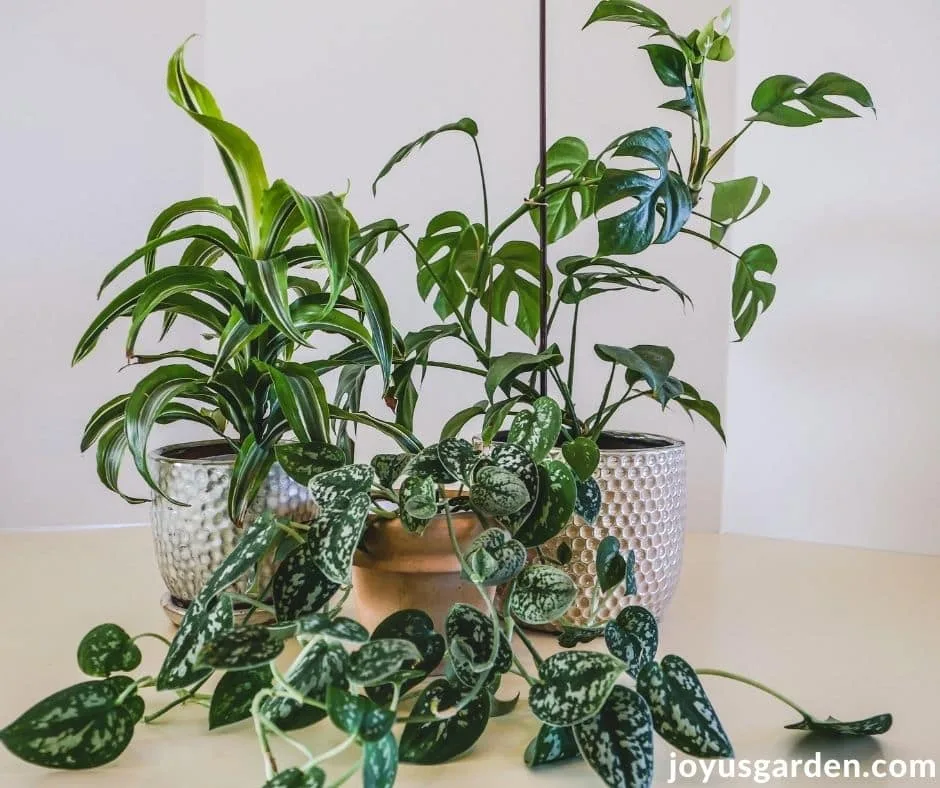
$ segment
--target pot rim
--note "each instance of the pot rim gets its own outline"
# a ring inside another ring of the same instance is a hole
[[[662,441],[666,445],[633,448],[611,449],[599,448],[601,456],[605,456],[642,454],[659,451],[681,449],[686,446],[685,441],[665,435],[655,433],[609,430],[602,430],[601,437],[608,437],[616,439],[647,439],[655,441]]]
[[[236,460],[236,456],[231,447],[226,441],[219,439],[206,439],[198,441],[182,442],[163,446],[148,452],[148,458],[155,461],[172,464],[234,466]],[[171,452],[200,447],[214,447],[216,446],[225,450],[220,453],[228,456],[220,456],[188,458],[168,456]]]

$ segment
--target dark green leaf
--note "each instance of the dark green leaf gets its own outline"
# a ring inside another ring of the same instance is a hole
[[[742,253],[737,263],[732,288],[732,315],[739,340],[743,340],[751,330],[759,315],[770,307],[775,297],[776,286],[765,279],[758,279],[758,274],[773,275],[777,265],[777,256],[773,249],[764,243],[750,247]]]
[[[569,465],[582,482],[591,478],[598,465],[600,458],[600,453],[596,441],[586,437],[582,436],[569,441],[562,446],[562,454]]]
[[[515,326],[533,341],[538,333],[540,325],[540,284],[541,256],[538,247],[527,241],[509,241],[487,259],[490,270],[489,281],[480,298],[480,303],[488,314],[501,324],[507,325],[507,309],[511,296],[515,296],[517,304]],[[548,276],[547,287],[551,289],[551,272],[547,271]]]
[[[384,380],[388,381],[391,374],[393,343],[393,329],[388,304],[379,285],[363,265],[352,259],[349,263],[349,273],[358,298],[362,303],[372,336],[371,347],[382,371]]]
[[[843,722],[831,716],[824,720],[817,719],[811,716],[805,716],[801,721],[785,726],[787,729],[812,732],[833,736],[853,737],[879,735],[887,732],[893,724],[892,714],[880,714],[862,720]]]
[[[653,753],[653,730],[650,717],[650,711],[645,700],[631,688],[615,686],[599,714],[574,726],[573,733],[583,758],[610,788],[648,788],[652,785],[654,764]]]
[[[508,605],[513,615],[524,623],[532,625],[546,624],[560,618],[571,606],[578,594],[578,589],[571,577],[563,569],[547,564],[531,564],[516,579]]]
[[[752,97],[752,108],[756,114],[748,120],[765,122],[790,127],[808,126],[829,118],[849,118],[858,116],[840,104],[830,101],[828,97],[840,97],[849,98],[863,108],[874,110],[873,100],[868,90],[860,83],[842,74],[831,72],[820,76],[810,86],[800,78],[787,75],[777,75],[767,78],[758,85]],[[805,110],[792,106],[797,103],[802,105]]]
[[[412,476],[424,476],[429,477],[437,484],[449,484],[457,481],[457,477],[443,463],[438,452],[438,445],[432,445],[417,453],[412,459],[407,469],[407,475]]]
[[[130,672],[140,665],[142,658],[141,651],[125,630],[115,624],[107,623],[96,626],[83,637],[78,647],[77,658],[79,667],[86,675],[104,677],[116,672]]]
[[[457,437],[466,425],[470,421],[479,416],[484,415],[487,411],[489,403],[484,400],[477,403],[457,412],[447,421],[442,429],[440,438],[443,442],[445,439]]]
[[[491,619],[479,610],[467,604],[459,603],[452,606],[445,623],[445,633],[449,650],[454,641],[460,641],[465,648],[468,661],[460,664],[454,664],[455,673],[460,682],[467,686],[474,686],[478,674],[482,672],[486,665],[491,665],[490,676],[494,677],[509,670],[512,663],[512,653],[509,645],[503,636],[495,637],[493,623]],[[495,645],[497,653],[492,653]]]
[[[238,722],[250,718],[253,701],[258,692],[271,686],[272,674],[268,666],[264,665],[253,670],[233,671],[224,674],[213,692],[209,712],[209,730]]]
[[[519,446],[525,450],[535,462],[541,462],[556,445],[562,424],[562,411],[555,401],[549,397],[539,397],[532,405],[532,411],[524,411],[516,415],[511,424],[507,441]]]
[[[725,442],[726,437],[722,427],[720,411],[714,403],[700,398],[695,395],[683,395],[673,399],[691,418],[693,413],[697,414],[707,421]],[[683,382],[683,389],[688,394],[689,390],[689,385]]]
[[[564,648],[573,648],[580,644],[589,643],[604,635],[604,626],[578,627],[562,626],[562,631],[558,638],[559,645]]]
[[[490,703],[490,718],[495,718],[508,715],[513,712],[518,704],[520,694],[517,692],[515,696],[507,700],[498,699],[495,694],[489,693]]]
[[[458,438],[449,438],[441,441],[437,446],[438,457],[447,472],[457,479],[469,484],[475,467],[480,459],[479,455],[468,441]]]
[[[668,24],[665,19],[657,14],[651,9],[633,0],[601,0],[595,8],[585,27],[597,22],[608,21],[624,22],[649,29],[659,33],[669,32]]]
[[[333,618],[323,613],[312,613],[301,618],[297,623],[297,630],[298,634],[325,636],[354,643],[363,643],[369,640],[369,633],[362,625],[351,619],[341,616]]]
[[[378,454],[370,461],[380,485],[386,488],[391,489],[404,472],[406,468],[411,460],[411,455],[407,454]]]
[[[623,673],[623,665],[619,660],[606,654],[584,651],[566,651],[549,656],[539,667],[540,682],[531,688],[529,700],[530,707],[537,718],[544,723],[557,726],[567,726],[585,721],[599,713],[619,676]]]
[[[528,745],[524,754],[525,764],[531,768],[558,763],[580,758],[580,753],[574,736],[573,729],[569,727],[556,727],[543,724],[537,735]]]
[[[349,677],[352,682],[364,687],[380,685],[384,683],[410,663],[415,664],[422,660],[422,655],[411,641],[397,638],[384,638],[366,643],[350,656],[349,665]]]
[[[597,518],[602,504],[602,493],[596,480],[592,478],[585,481],[576,481],[576,496],[574,512],[589,525],[593,525]]]
[[[209,639],[197,656],[197,665],[203,665],[222,670],[247,670],[266,665],[275,659],[283,651],[284,643],[282,639],[272,635],[266,627],[255,625],[248,625],[221,632]]]
[[[563,358],[556,344],[552,344],[544,353],[535,354],[516,352],[512,352],[493,358],[486,376],[485,387],[486,392],[491,401],[497,389],[502,386],[508,389],[511,383],[521,375],[535,371],[547,370],[562,363]]]
[[[206,642],[218,633],[231,629],[233,625],[233,610],[231,600],[227,595],[204,603],[200,598],[191,603],[169,648],[156,679],[156,689],[161,690],[182,689],[211,674],[211,668],[196,667],[197,656]]]
[[[640,672],[637,678],[637,689],[649,705],[656,731],[673,746],[685,753],[699,758],[724,757],[733,757],[732,746],[695,672],[690,665],[678,656],[668,654],[660,663],[650,662]]]
[[[691,195],[682,177],[669,171],[670,145],[669,133],[660,128],[653,127],[629,134],[620,139],[613,153],[615,157],[639,158],[653,165],[658,171],[656,175],[651,176],[637,170],[605,169],[597,189],[597,210],[628,199],[630,207],[615,217],[602,219],[598,222],[599,240],[599,254],[635,254],[643,251],[653,243],[666,243],[676,236],[689,218],[692,207]]]
[[[416,256],[419,268],[417,282],[419,294],[425,301],[436,286],[439,290],[433,305],[437,315],[443,320],[454,313],[463,303],[469,289],[475,285],[485,244],[485,230],[482,225],[474,224],[462,213],[450,211],[441,214],[431,219],[423,237],[418,241]]]
[[[421,450],[421,444],[410,431],[403,429],[399,426],[376,418],[367,413],[359,411],[353,411],[330,405],[330,414],[332,419],[350,421],[371,427],[392,438],[405,452],[416,452]]]
[[[313,766],[303,770],[297,767],[292,767],[280,772],[264,784],[261,788],[322,788],[326,779],[325,773],[319,767]]]
[[[640,47],[646,51],[649,56],[653,69],[663,85],[670,87],[687,88],[687,59],[680,49],[660,44],[648,44]]]
[[[559,271],[565,278],[559,287],[558,296],[564,304],[577,304],[593,296],[628,289],[635,289],[648,292],[655,292],[664,287],[679,297],[683,305],[692,303],[692,298],[668,278],[653,274],[643,269],[605,257],[588,257],[581,254],[562,258],[557,265]]]
[[[497,433],[502,429],[504,421],[510,414],[512,410],[523,398],[516,396],[489,406],[485,413],[483,426],[481,435],[484,443],[489,443],[493,441]]]
[[[443,636],[434,631],[434,625],[429,615],[421,610],[403,610],[392,614],[378,625],[372,635],[372,640],[391,639],[403,639],[412,642],[423,657],[412,669],[422,675],[405,679],[400,682],[402,692],[406,692],[421,682],[425,676],[438,667],[444,655],[446,646]],[[392,696],[392,687],[388,684],[366,688],[367,694],[378,703],[385,704],[390,703]]]
[[[557,535],[569,520],[574,510],[577,494],[577,482],[571,469],[562,461],[548,460],[538,467],[539,477],[538,494],[534,508],[526,520],[515,533],[515,538],[527,547],[537,547]]]
[[[490,707],[488,694],[482,691],[466,706],[454,715],[439,722],[412,722],[407,724],[401,735],[399,750],[399,760],[406,763],[426,764],[439,764],[455,758],[470,749],[481,736],[489,720]],[[424,690],[413,708],[411,716],[422,719],[445,711],[456,704],[461,698],[461,691],[442,678],[434,681]]]
[[[325,702],[327,689],[332,686],[344,689],[349,686],[346,676],[348,668],[348,657],[344,648],[338,643],[317,639],[306,646],[287,672],[285,678],[290,685],[301,694],[320,703]],[[325,718],[326,712],[314,706],[303,704],[292,698],[279,696],[266,698],[261,705],[261,712],[281,729],[287,731],[308,727]]]
[[[605,629],[605,639],[608,650],[627,665],[627,673],[636,678],[643,667],[654,660],[658,646],[658,628],[655,617],[645,608],[638,606],[630,606],[623,609],[614,621],[608,622]]]
[[[288,475],[300,484],[307,485],[312,477],[320,473],[338,468],[345,464],[345,456],[340,448],[327,443],[292,443],[276,445],[275,450],[276,460]]]
[[[606,593],[624,580],[626,569],[626,561],[620,553],[620,544],[617,538],[613,536],[607,536],[598,545],[595,563],[597,572],[597,578],[602,591]]]
[[[258,445],[253,435],[248,435],[239,449],[233,469],[228,498],[229,515],[233,522],[238,524],[242,523],[262,484],[267,478],[275,459],[274,450],[266,443]]]
[[[639,345],[629,348],[599,344],[594,347],[596,355],[603,360],[624,366],[628,374],[633,373],[628,382],[642,378],[656,394],[661,392],[675,361],[674,353],[668,348],[659,346]]]
[[[544,199],[547,204],[548,242],[553,243],[569,234],[594,211],[596,185],[589,185],[557,190]],[[569,136],[561,138],[552,144],[546,152],[546,179],[550,185],[571,180],[596,178],[600,171],[600,164],[591,159],[587,146],[581,139]],[[537,198],[541,191],[541,171],[539,167],[535,175],[535,185],[530,195],[531,199]],[[540,222],[540,211],[532,211],[530,215],[538,230]],[[529,336],[534,336],[538,329],[536,322],[536,328]],[[520,302],[520,315],[523,308]]]
[[[0,732],[0,739],[9,751],[21,759],[39,766],[71,770],[99,767],[114,760],[126,749],[133,735],[134,727],[143,714],[143,701],[135,693],[128,696],[119,706],[116,702],[121,693],[132,684],[132,680],[124,675],[80,683],[55,693],[36,704]]]
[[[397,741],[393,733],[390,732],[377,741],[367,741],[363,748],[363,763],[362,772],[363,788],[392,788],[396,778],[399,758]]]
[[[432,131],[427,132],[415,140],[403,146],[393,155],[380,172],[373,183],[373,193],[377,192],[377,184],[383,178],[398,164],[414,151],[421,148],[428,142],[439,134],[451,131],[458,131],[475,138],[478,133],[477,124],[470,118],[463,118],[456,122],[446,124]]]
[[[569,563],[572,557],[572,550],[570,544],[567,540],[562,540],[558,546],[556,553],[556,559],[561,565],[565,565]]]

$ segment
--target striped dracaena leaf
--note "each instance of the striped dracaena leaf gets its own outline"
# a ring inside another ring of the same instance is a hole
[[[349,584],[353,556],[365,529],[372,502],[370,496],[364,492],[352,492],[333,499],[330,506],[320,504],[321,508],[308,533],[308,539],[314,562],[327,579],[340,584]]]
[[[649,708],[643,698],[632,689],[622,686],[615,686],[598,714],[573,726],[574,737],[584,759],[610,788],[649,788],[652,784],[654,763],[653,756],[653,731]]]
[[[217,373],[246,348],[249,342],[261,336],[269,328],[265,323],[253,324],[245,320],[237,306],[232,306],[229,317],[219,337],[217,350],[213,360],[212,368],[213,374]]]
[[[303,219],[296,205],[290,188],[284,180],[276,179],[265,192],[262,204],[262,212],[260,232],[264,256],[268,257],[281,251],[290,238],[303,227]]]
[[[256,260],[240,254],[237,258],[239,270],[244,278],[250,294],[268,320],[292,341],[300,345],[309,346],[306,337],[297,329],[292,320],[288,298],[287,263],[282,259]]]
[[[196,659],[203,646],[212,637],[220,632],[233,628],[233,610],[231,600],[226,594],[216,599],[207,601],[198,598],[191,603],[169,648],[156,679],[156,686],[158,690],[182,689],[211,674],[212,668],[196,667]]]
[[[272,379],[279,403],[290,427],[300,441],[306,443],[327,443],[329,439],[329,405],[325,390],[316,371],[308,365],[289,362],[283,362],[276,366],[272,365],[265,366]]]
[[[128,676],[116,676],[102,680],[82,682],[55,693],[36,704],[0,732],[0,741],[17,757],[39,766],[71,770],[99,767],[114,760],[125,750],[132,738],[135,726],[144,714],[144,702],[134,691],[122,696],[134,683]]]
[[[371,330],[372,340],[369,344],[375,355],[383,374],[383,380],[387,383],[391,375],[394,333],[388,305],[380,287],[363,264],[351,259],[348,264],[350,277],[358,299],[363,305],[365,316]]]
[[[234,523],[241,524],[261,485],[267,477],[275,460],[274,449],[267,443],[257,443],[253,435],[249,434],[242,442],[237,454],[231,477],[228,498],[228,513]]]
[[[393,439],[404,451],[411,453],[419,452],[424,448],[411,431],[389,422],[374,417],[367,413],[360,411],[355,411],[331,405],[330,410],[331,418],[342,421],[348,421],[371,427]]]
[[[422,656],[414,644],[408,640],[393,638],[368,641],[350,655],[349,666],[349,677],[352,682],[364,687],[375,686],[385,683],[405,667],[421,662]]]
[[[224,231],[216,227],[204,225],[192,225],[163,235],[148,242],[118,263],[105,277],[99,287],[98,297],[117,277],[138,260],[144,257],[146,274],[154,273],[154,267],[150,261],[158,249],[163,246],[183,240],[200,241],[206,245],[205,250],[212,249],[221,254],[225,254],[234,259],[236,255],[243,253],[242,247]]]
[[[265,627],[257,625],[248,625],[217,633],[206,642],[197,655],[196,664],[222,670],[248,670],[266,665],[275,659],[284,649],[284,639],[275,636]]]
[[[77,660],[81,671],[90,676],[106,677],[115,672],[129,672],[138,667],[142,659],[141,651],[126,631],[116,624],[108,623],[96,626],[85,635],[80,642],[77,653]]]
[[[547,564],[534,564],[527,567],[516,580],[509,601],[510,609],[514,616],[524,623],[532,625],[546,624],[560,618],[570,607],[577,595],[578,589],[571,577],[563,569]]]
[[[159,339],[163,341],[178,316],[185,316],[204,326],[214,335],[219,335],[225,326],[227,319],[226,314],[216,307],[197,297],[189,294],[177,294],[166,299],[153,311],[162,311],[164,315],[163,327]]]
[[[401,735],[399,747],[399,758],[401,762],[427,765],[443,763],[453,759],[470,749],[484,732],[490,717],[490,704],[488,694],[482,691],[462,709],[451,716],[443,714],[446,709],[455,705],[461,700],[463,690],[444,678],[438,678],[425,688],[412,710],[411,715],[416,721],[407,723]],[[440,713],[442,717],[441,722],[426,722],[428,718]]]
[[[260,152],[251,138],[238,127],[224,120],[212,94],[186,71],[184,61],[185,42],[176,51],[169,61],[167,75],[167,90],[172,100],[195,121],[205,128],[213,138],[233,187],[245,218],[252,249],[260,247],[260,230],[263,201],[268,182]]]
[[[241,214],[235,206],[221,204],[215,198],[206,196],[177,202],[162,211],[152,223],[147,239],[149,243],[163,236],[168,227],[185,216],[198,213],[205,213],[217,216],[227,222],[235,231],[239,244],[244,249],[250,249],[250,241],[247,227]],[[144,262],[147,272],[154,270],[157,251],[153,250],[145,255]]]
[[[567,464],[554,460],[548,460],[538,466],[539,479],[538,496],[530,514],[514,534],[517,539],[528,547],[536,547],[557,535],[568,521],[573,513],[577,494],[577,486],[575,476]]]
[[[658,646],[658,627],[655,617],[645,608],[638,606],[630,606],[623,609],[614,621],[607,622],[604,632],[607,647],[611,654],[622,660],[627,666],[627,672],[635,679],[642,668],[654,660]]]
[[[531,768],[558,763],[580,758],[580,754],[572,727],[556,727],[543,724],[535,738],[528,745],[524,754],[524,762]]]
[[[339,198],[332,194],[327,194],[316,196],[306,196],[288,186],[306,226],[312,233],[329,274],[330,284],[328,308],[332,309],[345,286],[350,263],[349,248],[351,227],[350,216]]]
[[[583,651],[568,651],[555,654],[543,661],[539,668],[539,682],[530,689],[529,705],[537,718],[544,723],[556,726],[568,726],[583,722],[598,714],[609,696],[618,678],[623,672],[623,665],[619,660],[606,654]]]
[[[319,612],[339,588],[339,584],[327,579],[314,562],[313,553],[307,544],[301,544],[288,554],[278,567],[275,573],[273,583],[273,592],[276,615],[279,622],[292,621]]]
[[[514,515],[529,504],[531,500],[526,484],[514,473],[498,466],[483,466],[475,475],[471,489],[470,499],[472,504],[485,513],[495,517],[506,517]]]
[[[679,656],[669,655],[662,659],[661,663],[651,662],[644,666],[637,677],[637,689],[649,705],[656,731],[671,744],[681,751],[694,757],[733,757],[732,746],[693,668]]]
[[[338,643],[318,639],[310,642],[301,652],[286,672],[285,677],[289,685],[302,695],[321,703],[325,701],[327,688],[333,686],[345,689],[349,686],[347,675],[349,658],[344,648]],[[261,712],[282,730],[289,731],[307,727],[325,718],[327,713],[320,708],[300,703],[297,699],[280,696],[273,696],[265,699],[261,705]]]
[[[86,425],[81,442],[80,449],[83,453],[94,443],[105,430],[115,422],[123,419],[127,403],[130,398],[130,394],[121,394],[100,406],[93,414]]]
[[[489,528],[473,540],[466,553],[467,564],[474,570],[476,582],[486,586],[495,586],[504,584],[518,575],[525,565],[527,554],[525,547],[513,538],[507,530],[499,528]]]
[[[148,503],[149,499],[130,496],[122,492],[118,486],[118,479],[124,455],[127,450],[127,441],[123,422],[119,421],[106,428],[98,439],[96,451],[96,466],[98,478],[107,489],[118,494],[127,502],[133,504]]]

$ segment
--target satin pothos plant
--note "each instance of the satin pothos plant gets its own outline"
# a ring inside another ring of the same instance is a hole
[[[358,775],[366,788],[391,788],[400,763],[436,765],[456,758],[483,740],[490,719],[513,711],[520,696],[502,687],[509,674],[528,687],[528,707],[539,723],[521,758],[533,769],[580,758],[611,788],[645,788],[652,784],[654,733],[682,752],[701,758],[732,757],[732,744],[703,686],[701,676],[727,677],[772,694],[800,716],[789,728],[846,736],[875,735],[891,728],[890,714],[847,723],[816,716],[760,683],[722,670],[696,669],[679,655],[659,655],[657,621],[644,607],[628,607],[606,625],[572,626],[565,616],[578,591],[558,562],[530,562],[529,552],[562,529],[577,502],[574,486],[542,485],[542,468],[566,464],[548,456],[561,430],[562,411],[551,399],[538,399],[540,419],[512,425],[510,441],[484,451],[461,439],[447,439],[412,454],[378,456],[371,464],[307,467],[318,514],[313,523],[291,523],[266,515],[252,523],[189,608],[156,674],[133,675],[143,662],[138,639],[113,622],[94,627],[78,644],[77,663],[88,679],[48,696],[0,731],[0,741],[15,755],[40,767],[90,769],[115,760],[129,746],[138,725],[150,723],[186,703],[208,704],[208,729],[243,723],[253,725],[264,763],[263,788],[317,788],[340,785]],[[440,633],[422,610],[398,610],[370,632],[342,613],[354,554],[370,524],[394,516],[417,534],[429,527],[446,528],[464,575],[479,590],[479,605],[454,604]],[[623,554],[615,537],[601,543],[595,564],[600,587],[593,609],[595,619],[606,597],[623,584],[633,593],[633,553]],[[519,626],[551,623],[562,626],[564,647],[602,637],[604,650],[555,649],[544,655]],[[282,559],[268,587],[249,599],[227,591],[236,580],[253,574],[274,555]],[[451,515],[466,508],[476,513],[484,530],[465,551],[458,542]],[[319,752],[294,732],[318,725],[336,728],[341,743]],[[274,760],[271,740],[283,740],[297,755],[289,764]],[[235,625],[232,600],[252,603],[248,620]],[[351,767],[334,768],[331,758],[352,751]],[[566,473],[588,479],[593,467],[572,465]],[[173,694],[147,713],[154,690]],[[299,645],[289,662],[279,661],[292,637]],[[218,678],[210,695],[202,691],[214,675]]]
[[[79,341],[72,363],[78,363],[92,352],[103,332],[119,320],[129,321],[125,350],[127,364],[154,367],[132,390],[105,403],[92,416],[82,437],[82,451],[97,444],[97,470],[102,483],[134,504],[150,500],[123,494],[117,485],[122,457],[129,452],[141,477],[157,495],[165,495],[153,479],[147,463],[147,442],[154,425],[186,420],[202,424],[225,442],[236,457],[229,498],[231,519],[239,523],[275,459],[297,471],[306,461],[303,444],[336,442],[329,454],[338,466],[352,457],[348,423],[363,420],[413,447],[398,428],[357,411],[362,380],[347,370],[345,358],[366,355],[388,380],[391,376],[394,336],[386,299],[366,266],[395,222],[383,221],[360,227],[336,194],[306,196],[281,179],[269,182],[259,148],[244,131],[224,119],[210,91],[187,72],[181,46],[168,62],[167,91],[176,105],[211,135],[236,195],[236,205],[225,205],[210,196],[187,199],[168,207],[154,220],[145,244],[116,265],[104,278],[99,295],[136,264],[142,264],[141,276],[108,301]],[[156,354],[138,349],[141,328],[154,315],[162,315],[162,340],[179,318],[196,323],[212,350],[172,347]],[[303,363],[292,360],[295,350],[311,346],[320,332],[340,335],[350,344],[334,356]],[[186,242],[174,264],[157,267],[157,254],[165,245]],[[339,369],[338,401],[331,404],[321,377]],[[179,224],[194,213],[208,216],[212,224]],[[290,431],[298,443],[291,446],[278,445],[281,438]],[[296,242],[297,234],[311,232],[312,242]]]

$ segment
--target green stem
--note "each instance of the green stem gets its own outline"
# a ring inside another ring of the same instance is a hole
[[[617,367],[617,365],[612,363],[610,373],[603,392],[601,402],[596,415],[594,422],[591,427],[592,432],[596,431],[597,424],[600,420],[608,403],[613,382]]]
[[[580,425],[571,393],[565,383],[561,378],[556,368],[552,367],[549,372],[558,387],[561,394],[564,400],[572,422],[576,427]]]
[[[136,641],[143,638],[150,638],[155,639],[161,642],[168,647],[172,644],[167,638],[162,635],[156,633],[148,632],[144,632],[132,638],[132,641]]]
[[[702,669],[694,671],[700,676],[713,676],[722,677],[742,683],[764,692],[770,695],[785,704],[804,717],[808,718],[812,716],[804,709],[788,698],[758,681],[730,672],[717,669]]]
[[[592,437],[596,440],[600,435],[604,428],[620,407],[629,402],[647,395],[646,391],[631,395],[632,386],[624,396],[620,398],[617,402],[608,407],[606,413],[599,413],[597,421],[591,430]]]
[[[487,188],[485,173],[482,157],[478,142],[476,137],[472,137],[474,147],[478,164],[479,172],[481,183],[483,204],[484,220],[484,225],[488,236],[489,230],[489,208]]]
[[[267,732],[264,725],[264,720],[260,708],[261,704],[270,693],[263,690],[254,695],[251,711],[254,724],[255,733],[261,749],[265,768],[266,780],[271,780],[277,773],[277,765],[270,747],[270,743],[267,737]]]
[[[478,376],[486,376],[486,371],[463,365],[450,362],[432,361],[428,361],[426,366],[448,369],[462,372]]]
[[[681,228],[680,233],[692,236],[706,241],[721,250],[739,259],[741,257],[737,253],[719,243],[715,243],[711,238],[703,234],[688,228]]]
[[[144,723],[151,723],[172,709],[186,702],[195,696],[200,688],[210,679],[211,675],[204,678],[191,687],[186,693],[152,714],[148,715],[143,718]]]
[[[524,201],[522,205],[518,208],[494,230],[490,238],[490,245],[520,218],[535,208],[537,204],[560,192],[570,189],[593,185],[600,182],[600,178],[577,178],[567,181],[550,185],[543,191]]]
[[[115,700],[115,705],[120,705],[131,695],[136,693],[138,689],[145,687],[153,686],[155,682],[152,676],[146,676],[137,680],[130,685],[129,685],[119,694]]]
[[[351,767],[345,772],[335,781],[329,784],[328,788],[338,788],[348,781],[350,778],[358,772],[362,765],[362,760],[361,758]]]
[[[574,392],[574,384],[575,362],[577,343],[577,333],[580,304],[580,300],[576,302],[574,309],[570,346],[568,361],[568,370],[567,381],[568,389],[572,397]]]
[[[754,125],[755,121],[749,121],[740,131],[728,140],[716,150],[709,160],[704,171],[704,176],[708,175],[720,161],[723,157],[740,138],[747,131]]]
[[[356,741],[356,734],[353,734],[334,747],[310,760],[307,767],[317,765],[339,754],[344,751]]]
[[[226,595],[231,599],[233,603],[242,603],[252,608],[252,612],[259,610],[271,614],[275,614],[275,608],[271,605],[267,604],[249,596],[235,592],[226,592]]]
[[[543,659],[536,649],[534,645],[524,632],[521,627],[516,627],[514,632],[519,638],[532,656],[536,668],[540,667],[543,661]]]

